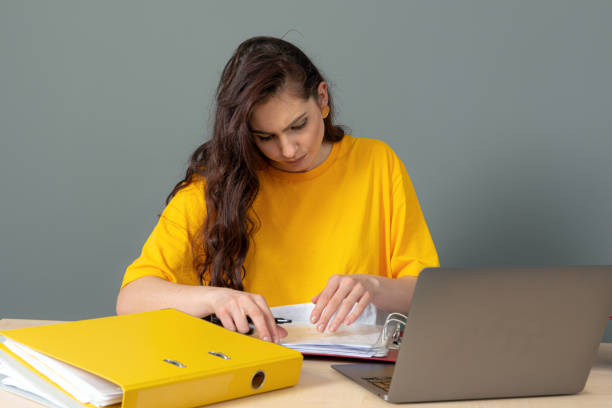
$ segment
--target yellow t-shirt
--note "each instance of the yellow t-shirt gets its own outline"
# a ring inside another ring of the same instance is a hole
[[[245,261],[246,276],[243,282],[246,291],[263,295],[271,306],[308,302],[324,288],[329,278],[335,274],[375,274],[391,278],[417,276],[423,268],[440,266],[437,254],[411,182],[402,162],[384,142],[345,135],[341,141],[334,144],[328,158],[313,170],[301,173],[289,173],[270,167],[259,173],[260,190],[252,206],[260,220],[260,227],[255,233]],[[179,191],[162,213],[158,223],[143,247],[142,254],[126,270],[122,287],[142,276],[157,276],[172,282],[199,285],[199,272],[194,270],[191,242],[201,227],[206,214],[204,199],[204,181],[200,179]]]

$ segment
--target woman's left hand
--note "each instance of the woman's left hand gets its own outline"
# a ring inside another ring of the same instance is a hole
[[[379,285],[376,275],[358,274],[352,274],[350,275],[335,275],[331,277],[323,290],[319,294],[312,298],[312,302],[316,304],[310,316],[311,323],[316,324],[317,330],[323,332],[329,323],[332,316],[336,313],[333,319],[329,325],[329,330],[334,333],[341,324],[350,325],[361,315],[364,310],[373,300],[373,293]]]

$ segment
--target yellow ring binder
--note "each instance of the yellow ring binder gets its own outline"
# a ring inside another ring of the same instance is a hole
[[[298,351],[234,332],[173,309],[155,311],[28,328],[0,331],[0,335],[50,357],[96,375],[119,386],[123,392],[121,408],[188,408],[274,390],[295,385],[298,381],[303,357]],[[47,391],[66,400],[67,393],[7,348],[4,344],[0,344],[0,359],[11,359],[11,367],[21,367],[22,371],[32,373],[43,380],[35,382]],[[65,406],[92,406],[71,397],[72,403]],[[228,359],[206,352],[209,350],[224,350],[216,352],[232,359]],[[174,362],[181,364],[180,370]]]

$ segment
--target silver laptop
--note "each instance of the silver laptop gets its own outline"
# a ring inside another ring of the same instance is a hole
[[[612,266],[587,267],[491,268],[466,269],[432,268],[422,271],[418,281],[396,363],[364,363],[331,365],[338,371],[390,402],[415,402],[571,394],[582,391],[595,358],[612,306]]]

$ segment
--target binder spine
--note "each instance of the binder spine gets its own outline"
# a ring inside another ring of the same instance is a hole
[[[188,408],[200,406],[288,387],[297,384],[302,361],[302,357],[298,355],[298,358],[273,362],[265,362],[260,365],[245,367],[228,372],[218,372],[202,377],[189,380],[175,382],[171,384],[147,385],[131,388],[124,388],[122,408]]]

